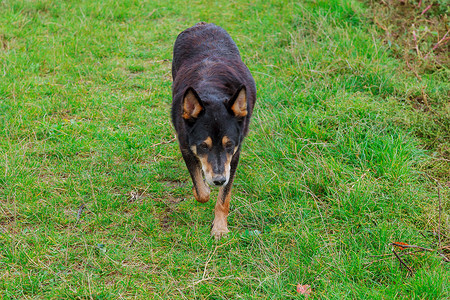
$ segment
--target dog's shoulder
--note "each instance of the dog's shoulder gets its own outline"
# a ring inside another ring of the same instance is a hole
[[[177,73],[183,65],[188,64],[190,65],[201,62],[206,58],[214,57],[222,60],[226,59],[231,60],[240,60],[240,54],[237,46],[229,34],[222,28],[212,23],[207,23],[201,22],[185,30],[179,34],[174,45],[173,53],[172,70],[173,79],[175,80]]]

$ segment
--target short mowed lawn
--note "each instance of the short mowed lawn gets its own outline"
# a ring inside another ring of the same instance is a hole
[[[264,1],[93,1],[5,1],[0,2],[0,299],[153,299],[304,299],[296,285],[311,285],[310,299],[445,299],[450,297],[449,230],[449,130],[449,68],[444,65],[412,72],[394,49],[397,45],[383,42],[383,31],[371,17],[371,3],[352,0]],[[192,184],[180,153],[170,120],[172,47],[178,33],[200,21],[212,22],[226,29],[234,39],[257,84],[258,95],[249,135],[245,141],[232,194],[228,236],[217,242],[209,236],[217,190],[207,204],[196,203],[191,191]],[[395,242],[424,247],[434,251],[391,246]],[[411,101],[419,97],[435,110],[423,109]]]

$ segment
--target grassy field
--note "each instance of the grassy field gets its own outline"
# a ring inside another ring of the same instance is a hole
[[[66,1],[5,1],[0,2],[0,299],[46,299],[59,298],[96,299],[147,298],[176,299],[304,299],[296,290],[297,284],[312,285],[311,299],[450,299],[450,264],[444,262],[445,246],[450,246],[449,103],[450,79],[448,65],[418,69],[420,80],[408,69],[392,43],[384,43],[380,29],[370,18],[370,5],[351,0],[281,1]],[[234,38],[257,83],[258,99],[249,135],[244,145],[234,187],[229,219],[230,236],[216,243],[209,235],[215,200],[200,205],[191,194],[191,184],[170,123],[172,47],[178,33],[199,21],[212,22],[225,28]],[[391,242],[401,242],[439,250],[431,252],[394,248],[410,271],[393,255]],[[436,115],[417,109],[418,96],[425,94]],[[442,203],[440,223],[438,214],[439,197]]]

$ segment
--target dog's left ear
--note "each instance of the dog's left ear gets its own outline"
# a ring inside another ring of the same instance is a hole
[[[233,97],[232,97],[228,103],[228,106],[230,110],[237,118],[241,118],[245,117],[248,113],[247,108],[247,101],[246,90],[245,86],[241,86],[237,91]]]

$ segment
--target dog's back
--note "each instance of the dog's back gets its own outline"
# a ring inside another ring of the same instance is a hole
[[[199,62],[206,58],[212,59],[217,58],[222,60],[226,59],[233,60],[240,60],[240,54],[238,49],[234,42],[225,30],[218,26],[202,22],[181,32],[177,38],[174,46],[172,68],[173,79],[175,80],[178,70],[184,65],[192,64],[192,62]]]

